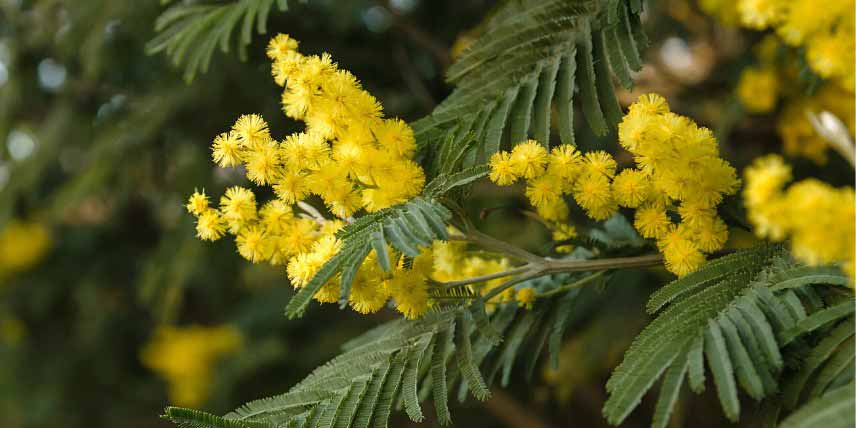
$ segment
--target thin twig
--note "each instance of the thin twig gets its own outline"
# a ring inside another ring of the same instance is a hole
[[[474,243],[486,248],[495,250],[517,259],[531,263],[541,263],[544,259],[519,247],[492,237],[477,230],[473,229],[468,231],[466,235],[451,235],[448,240],[464,241]]]
[[[531,265],[525,265],[504,271],[458,280],[443,282],[438,282],[436,286],[447,288],[483,282],[491,280],[515,275],[526,272],[531,269]]]
[[[604,275],[606,271],[601,271],[594,274],[590,275],[575,282],[561,286],[549,291],[542,293],[536,295],[537,298],[542,298],[547,297],[565,292],[571,289],[580,287]]]

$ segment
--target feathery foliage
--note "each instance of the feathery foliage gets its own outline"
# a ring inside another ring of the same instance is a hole
[[[456,390],[460,402],[470,395],[481,401],[490,397],[489,385],[500,374],[502,385],[507,384],[513,367],[518,360],[524,361],[529,377],[545,349],[549,349],[554,361],[571,313],[588,299],[587,291],[573,289],[525,311],[512,304],[502,305],[488,317],[483,300],[477,299],[469,306],[435,310],[418,320],[400,319],[380,326],[345,344],[344,353],[320,367],[284,394],[250,402],[221,418],[201,412],[171,407],[166,409],[166,416],[184,428],[258,428],[271,426],[318,427],[385,427],[393,408],[403,409],[410,419],[417,422],[425,418],[420,402],[432,396],[438,422],[446,426],[452,421],[448,406],[449,395]],[[556,287],[569,277],[565,275],[560,278],[544,279]]]
[[[797,337],[841,320],[854,312],[852,294],[826,307],[819,293],[807,284],[837,285],[847,276],[826,268],[820,275],[814,270],[792,265],[780,245],[764,245],[727,256],[707,264],[697,271],[673,282],[654,293],[647,304],[651,313],[663,309],[659,316],[638,336],[607,384],[610,396],[604,407],[604,414],[611,423],[620,424],[637,405],[658,378],[663,378],[653,423],[657,427],[665,427],[685,379],[693,391],[699,393],[705,389],[705,359],[709,368],[725,415],[735,422],[740,416],[739,388],[757,401],[781,391],[780,375],[785,367],[783,348]],[[785,394],[795,404],[808,378],[842,343],[853,335],[852,322],[841,322],[835,330],[810,352],[801,373],[789,381]],[[796,277],[813,278],[802,282],[803,288],[795,289],[782,285]],[[819,392],[834,384],[827,372]],[[843,361],[828,370],[839,376]],[[852,350],[841,347],[839,351],[853,357]]]
[[[460,57],[447,71],[446,80],[457,87],[430,115],[413,124],[417,139],[421,145],[442,143],[446,134],[462,135],[473,134],[478,142],[476,154],[468,158],[468,166],[484,160],[497,151],[504,142],[516,143],[531,135],[543,144],[548,145],[551,119],[551,104],[555,102],[561,142],[573,144],[573,101],[575,89],[579,91],[582,110],[591,129],[598,135],[606,134],[621,119],[621,111],[615,96],[611,77],[614,72],[624,87],[631,87],[630,70],[641,69],[639,48],[648,44],[640,28],[641,1],[612,1],[526,0],[505,2],[486,23],[484,34],[463,51]]]
[[[276,5],[279,11],[288,10],[288,0],[235,0],[224,3],[218,2],[181,2],[171,6],[160,15],[155,24],[155,29],[159,34],[146,45],[147,53],[152,54],[163,52],[168,55],[176,66],[184,64],[184,78],[188,81],[192,81],[198,71],[206,72],[217,46],[225,53],[230,50],[232,43],[232,34],[240,22],[240,33],[236,40],[241,60],[246,59],[246,46],[251,43],[254,29],[260,34],[266,34],[269,11]]]

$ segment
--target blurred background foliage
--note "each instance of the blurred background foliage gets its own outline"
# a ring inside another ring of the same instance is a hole
[[[157,416],[168,402],[200,407],[220,414],[250,399],[281,392],[336,353],[341,342],[394,315],[385,311],[371,319],[328,306],[311,310],[303,319],[287,321],[281,310],[292,292],[283,271],[242,261],[229,242],[199,243],[182,204],[196,183],[205,183],[210,195],[242,181],[243,174],[212,168],[208,148],[211,139],[242,113],[260,112],[281,135],[297,128],[282,115],[264,50],[269,35],[253,34],[244,62],[234,53],[215,53],[208,70],[187,83],[182,68],[173,66],[166,55],[146,55],[146,43],[156,37],[155,22],[166,6],[152,2],[96,0],[1,0],[0,15],[0,427],[138,427],[167,426]],[[450,92],[441,75],[495,2],[487,0],[293,0],[287,13],[271,9],[267,33],[288,32],[300,39],[303,52],[327,52],[361,79],[365,87],[381,100],[388,115],[414,120],[426,114]],[[643,92],[656,91],[666,96],[674,110],[716,130],[725,157],[740,169],[759,154],[784,150],[780,121],[788,107],[787,100],[749,115],[736,90],[745,69],[766,62],[759,49],[763,35],[741,28],[693,2],[664,0],[650,3],[645,23],[653,43],[633,91],[618,93],[625,106]],[[484,404],[467,403],[455,416],[458,426],[602,426],[603,382],[632,339],[648,320],[642,308],[650,291],[670,278],[664,271],[634,271],[613,277],[621,286],[603,288],[577,314],[558,371],[546,371],[530,385],[522,380]],[[475,187],[469,208],[487,233],[514,230],[514,243],[536,250],[545,248],[549,232],[528,214],[519,188]],[[794,159],[797,177],[812,175],[839,186],[853,181],[843,159],[831,154]],[[689,400],[677,412],[676,427],[690,411],[696,426],[726,426],[713,397]],[[616,146],[614,133],[598,139],[580,125],[578,140],[583,147]],[[842,90],[837,113],[852,124],[853,93]],[[647,400],[626,426],[645,426],[653,409]],[[208,379],[186,391],[176,389],[184,372]],[[749,241],[747,234],[734,233],[735,243]],[[798,92],[781,98],[805,100]],[[825,89],[808,83],[807,93]],[[739,201],[733,200],[730,209],[740,212]]]

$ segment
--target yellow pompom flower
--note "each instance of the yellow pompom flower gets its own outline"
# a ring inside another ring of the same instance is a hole
[[[633,169],[625,169],[615,177],[612,183],[612,191],[615,198],[619,205],[630,208],[637,208],[647,199],[651,188],[648,177],[641,171]]]
[[[514,183],[519,177],[515,165],[512,161],[509,153],[501,151],[493,154],[490,159],[489,166],[490,164],[491,170],[489,176],[490,180],[501,186],[506,186]]]
[[[551,151],[549,157],[549,161],[547,169],[547,174],[561,179],[567,181],[572,181],[579,175],[582,169],[582,158],[579,152],[573,145],[568,144],[564,144],[554,147]]]
[[[280,234],[286,231],[292,225],[294,218],[294,214],[291,207],[281,200],[272,200],[265,204],[259,211],[260,222],[266,231],[273,234]]]
[[[510,158],[513,172],[518,176],[528,179],[535,178],[543,174],[548,162],[548,157],[547,150],[535,140],[527,140],[527,141],[516,145],[511,152]]]
[[[636,102],[631,105],[629,110],[629,114],[636,113],[646,115],[662,115],[670,112],[669,106],[665,98],[658,94],[652,93],[644,94],[639,97]]]
[[[608,178],[613,178],[615,174],[617,165],[612,156],[605,152],[600,150],[586,153],[584,160],[584,167],[587,174],[592,175],[602,175]]]
[[[561,198],[562,192],[562,181],[558,178],[547,174],[528,181],[525,193],[531,204],[537,208],[554,204],[556,200]]]
[[[380,282],[375,282],[363,280],[358,280],[353,283],[349,299],[349,303],[352,308],[359,313],[364,314],[370,314],[375,313],[384,307],[389,297],[386,289],[382,286]],[[374,262],[372,261],[366,261],[364,265]]]
[[[189,197],[188,202],[186,206],[187,211],[192,214],[198,216],[209,208],[209,203],[208,198],[203,188],[203,192],[196,191]]]
[[[269,259],[271,255],[272,251],[269,241],[265,240],[264,232],[262,228],[257,226],[250,226],[242,229],[238,234],[235,241],[240,255],[252,263],[257,263]]]
[[[387,281],[387,291],[395,302],[396,310],[403,314],[407,319],[415,319],[420,317],[426,313],[429,306],[429,298],[427,290],[426,279],[423,274],[414,270],[405,270],[398,270],[391,279]]]
[[[680,227],[674,229],[659,240],[658,244],[664,256],[666,268],[671,272],[679,276],[683,276],[697,269],[705,260],[704,256],[698,247],[692,240],[686,230]]]
[[[556,198],[554,201],[535,208],[538,214],[543,220],[550,222],[563,221],[568,220],[569,212],[569,208],[566,202],[561,198]]]
[[[658,239],[666,235],[672,226],[672,224],[664,209],[653,207],[645,207],[637,210],[635,214],[634,228],[645,238],[649,238]]]
[[[772,111],[775,107],[779,92],[779,83],[776,71],[770,68],[748,68],[743,70],[737,86],[737,94],[742,104],[749,113],[766,113]]]
[[[415,153],[416,147],[413,131],[405,122],[399,119],[385,119],[378,124],[374,129],[375,135],[380,146],[396,156],[404,158],[410,158]]]
[[[575,184],[573,190],[573,195],[578,204],[585,210],[588,216],[596,220],[604,220],[610,217],[616,212],[618,207],[616,202],[612,196],[610,183],[607,177],[602,174],[586,174],[579,178]]]
[[[267,124],[262,117],[256,114],[241,115],[233,126],[232,130],[240,143],[246,147],[250,147],[256,144],[264,143],[270,140],[270,134]]]
[[[247,173],[247,177],[253,182],[259,185],[265,185],[274,183],[280,170],[279,154],[279,150],[274,141],[270,140],[265,143],[259,143],[247,151],[245,158]]]
[[[266,53],[271,60],[277,60],[283,58],[288,54],[297,50],[298,48],[299,42],[286,34],[277,34],[268,42]]]
[[[309,195],[309,188],[306,182],[306,178],[305,174],[288,171],[279,176],[273,187],[276,194],[280,198],[285,202],[291,204],[302,200]]]
[[[226,223],[218,210],[212,209],[208,209],[197,215],[197,226],[196,224],[197,237],[206,241],[214,241],[219,239],[225,234],[226,228]]]
[[[242,151],[240,143],[235,134],[231,133],[221,133],[215,138],[212,144],[212,159],[221,167],[228,167],[240,165],[242,161]]]
[[[681,217],[682,223],[693,227],[703,223],[707,223],[716,217],[716,211],[705,203],[693,200],[683,200],[678,208],[678,212]]]
[[[722,248],[728,239],[728,230],[727,226],[722,219],[716,217],[712,217],[696,223],[688,229],[691,233],[690,237],[700,250],[706,253],[710,253],[718,250]]]
[[[298,133],[286,137],[282,144],[282,153],[283,159],[287,167],[293,171],[316,170],[327,163],[330,159],[330,146],[317,134]]]
[[[220,200],[220,209],[224,218],[229,224],[230,231],[236,234],[245,223],[256,219],[257,216],[255,196],[251,190],[237,186],[233,186],[227,190]]]

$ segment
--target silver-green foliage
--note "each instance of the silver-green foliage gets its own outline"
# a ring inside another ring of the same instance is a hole
[[[578,90],[583,113],[591,129],[598,135],[605,134],[620,121],[622,113],[614,92],[612,75],[617,76],[622,85],[629,88],[632,84],[630,72],[642,68],[639,49],[647,44],[639,19],[642,7],[640,1],[610,0],[519,0],[505,2],[486,23],[484,33],[466,49],[446,73],[446,80],[456,88],[430,115],[413,124],[417,139],[422,145],[441,141],[450,133],[457,135],[473,134],[478,142],[478,152],[468,160],[474,163],[485,159],[498,150],[503,141],[519,142],[531,135],[543,144],[549,144],[552,103],[556,106],[559,133],[563,143],[574,144],[573,119],[573,95]]]
[[[706,264],[699,270],[673,282],[654,293],[648,303],[648,310],[652,313],[662,310],[657,318],[638,336],[607,384],[609,398],[604,407],[604,415],[613,424],[620,424],[638,404],[657,379],[663,378],[652,426],[665,427],[685,380],[695,393],[705,390],[706,362],[725,415],[735,422],[740,416],[739,389],[755,400],[773,397],[784,389],[784,403],[791,408],[795,407],[803,396],[815,398],[847,379],[845,370],[849,363],[852,381],[853,335],[852,317],[854,305],[852,294],[846,292],[840,301],[828,304],[810,284],[844,285],[849,279],[834,269],[798,267],[787,261],[787,253],[779,245],[765,245],[726,256]],[[800,372],[784,376],[786,359],[783,354],[806,346],[800,337],[822,330],[824,335],[817,346],[809,351]],[[814,387],[810,392],[804,391],[810,378]],[[821,366],[825,366],[822,375],[814,376]],[[840,345],[849,339],[850,347]],[[832,325],[838,325],[830,331],[825,331]],[[826,363],[836,355],[833,364]]]
[[[530,376],[545,349],[556,355],[571,313],[587,298],[575,289],[540,304],[531,310],[519,310],[514,304],[504,305],[488,317],[483,300],[476,300],[469,306],[431,312],[421,319],[413,321],[402,319],[385,324],[345,344],[344,353],[320,367],[284,394],[251,402],[222,417],[180,408],[167,408],[165,417],[186,428],[230,428],[297,427],[350,428],[385,427],[393,410],[402,408],[411,420],[417,422],[424,419],[421,402],[432,398],[438,422],[444,425],[451,423],[448,401],[453,392],[462,402],[469,394],[480,400],[489,399],[492,380],[499,374],[503,385],[507,384],[512,367],[521,359]]]
[[[184,64],[184,76],[187,81],[191,81],[199,71],[206,72],[217,46],[224,52],[228,52],[232,45],[232,34],[240,24],[239,35],[236,42],[242,61],[246,56],[246,46],[251,43],[254,30],[261,34],[266,34],[269,11],[276,5],[279,11],[288,10],[288,0],[236,0],[227,2],[193,2],[183,1],[171,6],[160,15],[155,24],[155,30],[159,33],[146,45],[147,53],[152,54],[163,52],[170,57],[175,65]]]

